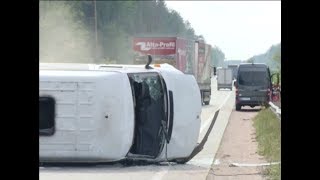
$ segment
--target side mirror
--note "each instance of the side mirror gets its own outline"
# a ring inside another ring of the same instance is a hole
[[[235,88],[236,87],[237,89],[237,81],[235,79],[233,84]]]

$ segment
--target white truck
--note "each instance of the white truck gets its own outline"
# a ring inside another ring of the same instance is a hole
[[[216,112],[215,117],[204,139],[198,144],[198,138],[200,130],[201,97],[195,76],[185,74],[168,64],[142,65],[105,65],[83,64],[48,64],[40,64],[39,95],[39,156],[40,162],[113,162],[122,160],[156,162],[168,161],[180,163],[184,163],[200,152],[210,132],[219,111]]]
[[[217,69],[217,90],[220,90],[222,88],[226,88],[232,90],[233,82],[233,72],[231,68],[221,68]]]

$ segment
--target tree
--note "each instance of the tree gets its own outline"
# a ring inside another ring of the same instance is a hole
[[[212,48],[211,64],[216,67],[222,67],[224,64],[225,54],[221,51],[219,47],[216,46]]]
[[[248,59],[247,62],[250,63],[254,63],[255,62],[254,59],[256,58],[251,57],[253,58]]]
[[[281,45],[280,47],[276,49],[274,55],[273,53],[272,59],[275,63],[276,61],[277,67],[277,68],[280,72],[281,70]]]
[[[130,63],[133,57],[132,47],[131,46],[133,36],[177,36],[192,40],[196,40],[198,37],[189,22],[184,20],[177,11],[168,9],[164,0],[153,0],[151,1],[96,1],[97,26],[98,42],[98,47],[95,46],[95,35],[94,26],[95,28],[94,6],[93,1],[40,1],[40,40],[41,46],[40,51],[42,61],[47,52],[54,52],[56,56],[50,55],[56,59],[61,59],[60,56],[73,57],[70,59],[75,59],[83,57],[88,57],[93,60],[92,56],[97,47],[100,51],[100,59],[95,62],[102,63],[107,59],[116,61],[118,63]],[[52,33],[58,31],[61,26],[57,25],[57,22],[67,22],[69,23],[64,23],[64,27],[70,34],[62,33],[62,37],[55,38],[52,40],[48,37],[54,37],[58,35],[53,36]],[[64,43],[71,41],[75,48],[66,48]],[[53,15],[62,19],[51,19],[47,15]],[[52,51],[52,46],[57,46],[59,50]],[[204,36],[200,36],[204,41]]]

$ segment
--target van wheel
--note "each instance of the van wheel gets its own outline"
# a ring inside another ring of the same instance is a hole
[[[240,111],[241,109],[241,105],[237,104],[236,105],[236,111]]]
[[[210,101],[205,101],[204,103],[205,105],[209,105]]]

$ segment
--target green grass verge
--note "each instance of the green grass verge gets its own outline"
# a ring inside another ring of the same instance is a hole
[[[272,162],[280,162],[281,160],[281,130],[279,118],[278,120],[276,116],[269,108],[260,111],[258,114],[254,119],[254,126],[256,129],[256,136],[258,144],[258,153],[266,158],[267,161]],[[265,174],[267,175],[269,179],[275,180],[279,180],[280,178],[280,169],[281,165],[271,165],[273,166],[268,166],[265,170]]]

